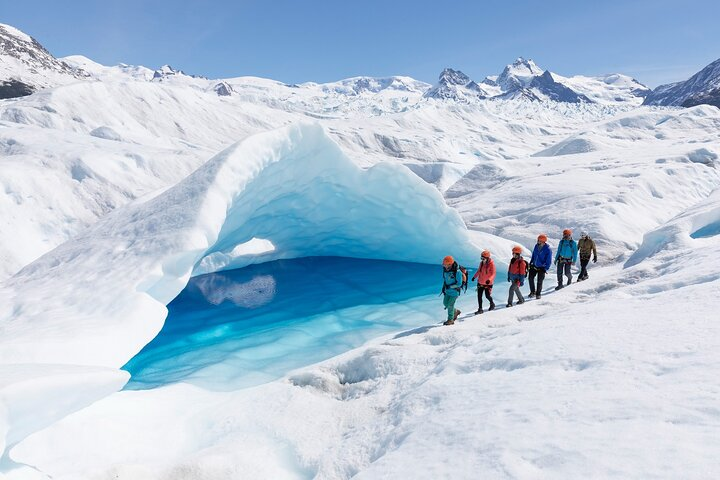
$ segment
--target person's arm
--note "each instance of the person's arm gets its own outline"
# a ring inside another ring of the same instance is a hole
[[[471,280],[471,281],[475,281],[478,279],[479,279],[480,274],[480,270],[482,266],[482,262],[481,262],[478,267],[475,274],[473,276]]]
[[[571,241],[572,261],[573,264],[576,263],[578,254],[578,246],[576,242],[572,241]]]
[[[597,256],[596,245],[594,240],[591,240],[592,244],[593,260],[594,263],[597,262]]]
[[[489,266],[489,285],[493,285],[496,274],[496,268],[494,262],[491,262]],[[488,284],[487,281],[486,284]]]

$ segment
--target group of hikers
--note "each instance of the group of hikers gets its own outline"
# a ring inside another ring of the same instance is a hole
[[[553,260],[552,250],[547,243],[548,237],[544,233],[538,236],[529,263],[522,257],[522,247],[516,245],[512,249],[512,254],[507,273],[507,281],[511,284],[506,307],[513,307],[513,298],[517,295],[517,305],[526,301],[519,289],[524,285],[524,279],[528,278],[530,287],[529,298],[541,299],[544,277],[554,262],[557,268],[557,290],[571,284],[573,278],[571,268],[576,262],[579,254],[581,268],[578,281],[589,279],[587,268],[590,261],[597,262],[596,243],[583,231],[578,242],[574,241],[571,229],[565,229]],[[461,313],[454,305],[463,289],[467,289],[468,278],[467,269],[457,263],[452,256],[446,256],[443,260],[443,285],[442,290],[444,307],[447,311],[447,320],[443,325],[452,325]],[[483,295],[489,302],[488,312],[495,309],[492,291],[496,275],[495,265],[488,250],[484,250],[481,255],[481,262],[471,281],[477,281],[478,310],[474,314],[483,314]],[[564,277],[568,278],[566,284],[562,281]]]

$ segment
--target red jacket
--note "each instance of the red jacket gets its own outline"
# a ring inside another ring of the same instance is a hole
[[[472,278],[472,280],[478,280],[478,285],[493,285],[496,274],[496,269],[493,261],[494,260],[490,259],[484,264],[481,262],[475,274]]]
[[[512,259],[509,266],[508,273],[510,275],[519,275],[526,276],[526,263],[521,256],[516,259]]]

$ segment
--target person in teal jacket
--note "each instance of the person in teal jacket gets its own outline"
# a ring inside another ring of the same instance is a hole
[[[463,281],[463,273],[462,268],[455,261],[452,256],[446,256],[443,260],[443,285],[442,290],[444,307],[447,311],[447,319],[443,325],[453,325],[455,321],[462,312],[455,308],[455,303],[461,292]]]
[[[563,273],[567,278],[567,285],[570,285],[572,281],[571,267],[577,260],[578,249],[577,244],[572,238],[572,231],[566,228],[563,232],[563,239],[559,242],[554,262],[557,267],[557,277],[558,285],[555,290],[563,289]]]

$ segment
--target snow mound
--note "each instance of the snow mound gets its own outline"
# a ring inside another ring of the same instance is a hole
[[[102,126],[94,129],[90,133],[90,135],[99,138],[115,141],[122,141],[122,138],[116,131],[109,127]]]
[[[714,165],[714,161],[718,159],[718,155],[711,151],[706,148],[700,148],[688,154],[688,158],[691,162],[695,163],[699,163],[707,165]]]
[[[717,237],[720,233],[720,189],[716,189],[706,198],[661,227],[645,235],[641,245],[625,264],[625,268],[633,267],[655,256],[667,257],[664,262],[669,265],[675,260],[679,252],[694,252],[704,245],[712,246],[715,254],[709,258],[715,258],[720,251],[720,245],[717,241]],[[707,270],[706,274],[716,279],[720,279],[714,261],[693,262],[693,277],[703,278],[703,271]]]
[[[574,136],[558,143],[550,147],[532,155],[534,157],[549,157],[585,153],[597,151],[599,148],[597,144],[590,139],[578,136]]]

